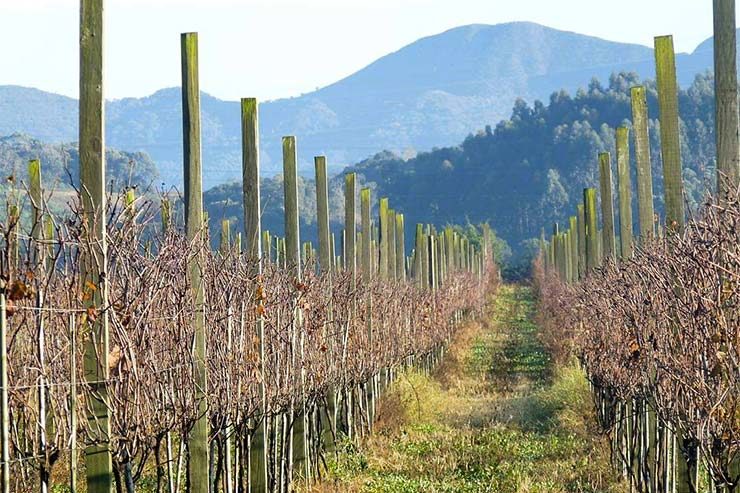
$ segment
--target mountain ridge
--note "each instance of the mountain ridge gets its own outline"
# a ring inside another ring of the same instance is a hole
[[[264,175],[273,175],[281,171],[280,136],[297,134],[299,158],[303,173],[310,174],[312,155],[326,154],[333,173],[384,149],[411,156],[418,151],[457,144],[472,132],[508,117],[515,99],[544,100],[562,88],[572,93],[593,77],[605,80],[614,72],[629,71],[650,79],[653,73],[652,49],[641,45],[616,42],[528,22],[512,22],[498,25],[474,24],[461,26],[422,38],[376,60],[360,70],[322,88],[300,96],[267,101],[260,104],[262,166]],[[181,132],[179,88],[164,88],[146,97],[111,100],[106,104],[108,145],[126,150],[147,152],[155,160],[164,181],[177,185],[181,175]],[[0,86],[0,135],[22,132],[47,142],[76,141],[76,99],[16,86]],[[239,178],[241,165],[239,102],[221,100],[203,92],[202,98],[204,185],[208,187]],[[679,81],[685,88],[696,74],[711,68],[711,37],[691,52],[677,55]]]

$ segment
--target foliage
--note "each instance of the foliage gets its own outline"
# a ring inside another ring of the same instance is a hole
[[[40,159],[45,187],[69,190],[71,182],[76,187],[79,183],[79,154],[77,144],[48,144],[25,135],[15,134],[10,136],[0,137],[0,172],[6,177],[12,175],[18,180],[27,182],[27,162],[32,159]],[[139,152],[132,153],[106,148],[106,172],[111,187],[117,191],[128,185],[148,187],[159,177],[155,164],[147,154]]]

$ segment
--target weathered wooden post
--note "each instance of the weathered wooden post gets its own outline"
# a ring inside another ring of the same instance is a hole
[[[282,139],[283,149],[284,198],[285,220],[285,236],[286,250],[285,254],[288,267],[296,278],[300,279],[301,275],[300,254],[299,219],[297,196],[297,159],[296,140],[294,136],[287,136]]]
[[[577,223],[578,249],[577,253],[578,257],[578,277],[583,278],[586,271],[586,229],[584,205],[582,202],[577,205]]]
[[[738,134],[738,88],[737,68],[736,25],[735,0],[713,0],[714,35],[715,112],[715,131],[717,155],[718,193],[720,200],[725,199],[730,190],[736,191],[740,180],[740,140]]]
[[[323,156],[318,156],[314,158],[317,205],[317,220],[319,255],[319,265],[321,272],[328,273],[332,271],[333,260],[331,252],[330,243],[329,215],[328,206],[328,183],[326,163],[326,158]]]
[[[254,98],[242,98],[241,103],[242,158],[242,192],[245,240],[244,250],[247,260],[254,262],[254,275],[259,276],[262,271],[263,244],[266,245],[266,255],[269,259],[270,243],[270,231],[261,232],[260,215],[261,208],[259,150],[259,110],[258,101]],[[260,493],[266,492],[268,487],[267,454],[267,438],[269,434],[269,419],[264,415],[259,417],[260,421],[249,441],[249,492]],[[264,320],[259,317],[255,328],[260,361],[260,371],[265,374],[264,327]],[[261,410],[266,409],[266,391],[264,382],[261,378],[260,389]],[[257,300],[255,292],[256,303],[262,303],[262,300]]]
[[[740,184],[740,140],[738,134],[738,115],[737,70],[736,24],[735,0],[714,0],[713,5],[714,33],[715,100],[715,130],[717,157],[717,191],[720,204],[726,202],[729,193],[737,191]],[[740,459],[736,458],[730,466],[729,476],[740,477]],[[724,263],[725,259],[720,258],[720,262]]]
[[[395,226],[396,220],[396,215],[395,210],[389,209],[387,218],[388,238],[388,263],[389,279],[394,281],[397,280],[396,265],[396,230]]]
[[[183,33],[181,37],[183,144],[185,200],[185,222],[187,239],[192,242],[200,243],[204,223],[203,214],[202,192],[200,96],[198,74],[198,33]],[[209,489],[208,431],[209,427],[208,404],[206,398],[207,379],[206,366],[207,349],[206,345],[204,304],[203,267],[199,256],[193,256],[188,265],[188,280],[192,290],[194,307],[194,344],[193,348],[196,395],[199,416],[188,436],[188,483],[190,491],[197,493],[208,493]]]
[[[586,255],[586,262],[587,272],[598,266],[598,240],[597,223],[596,200],[596,190],[592,188],[585,188],[583,193],[584,197],[584,211],[585,239],[586,247],[585,251]]]
[[[666,217],[665,222],[667,235],[681,233],[684,227],[685,218],[683,196],[682,169],[680,150],[678,102],[678,91],[676,78],[675,59],[672,36],[655,37],[656,78],[660,117],[661,149],[663,165],[665,205]],[[681,446],[687,454],[679,453],[674,455],[676,474],[675,485],[676,493],[689,493],[692,489],[692,477],[697,470],[692,471],[692,465],[685,455],[691,455],[691,446],[678,435],[675,440],[682,442]]]
[[[297,157],[296,140],[294,136],[287,136],[282,139],[283,150],[284,199],[285,223],[285,257],[287,269],[291,272],[297,283],[302,279],[300,246],[297,177]],[[300,403],[301,413],[294,419],[288,419],[294,423],[291,441],[292,445],[292,453],[288,460],[295,464],[302,466],[307,465],[306,440],[307,427],[305,425],[306,417],[305,403]],[[303,359],[303,352],[302,341],[293,341],[300,346],[295,349],[300,353],[299,357]],[[300,312],[296,307],[297,312],[294,317],[296,325],[300,323]],[[301,377],[302,385],[305,379],[305,370],[301,370]],[[299,329],[294,326],[292,339]],[[289,466],[288,480],[290,477],[292,468]],[[306,473],[304,478],[308,479],[309,475]]]
[[[625,127],[619,127],[616,131],[616,143],[618,186],[620,226],[620,234],[621,258],[628,259],[632,257],[633,245],[632,205],[630,172],[629,137],[629,130]]]
[[[414,279],[419,287],[423,287],[423,283],[422,266],[423,266],[422,259],[423,256],[422,251],[424,247],[423,226],[421,223],[417,223],[415,233],[414,263],[413,265]]]
[[[353,286],[356,281],[356,208],[355,200],[356,196],[356,177],[355,173],[348,173],[345,177],[345,226],[344,230],[346,236],[344,256],[346,269],[352,274]]]
[[[404,215],[397,212],[395,220],[395,226],[396,232],[395,236],[396,244],[396,275],[398,280],[405,281],[406,277],[405,260],[405,245],[404,222]]]
[[[96,316],[86,318],[88,336],[85,341],[84,362],[84,374],[90,388],[88,410],[88,429],[90,440],[85,450],[87,489],[89,493],[111,492],[113,485],[108,396],[108,314],[102,309],[108,305],[108,287],[105,281],[105,271],[107,263],[105,173],[104,105],[103,81],[103,25],[103,0],[80,0],[80,75],[79,128],[80,182],[87,244],[82,263],[81,279],[83,292],[86,296],[85,309]]]
[[[421,254],[421,271],[422,285],[425,289],[430,287],[429,272],[430,272],[429,265],[430,261],[429,256],[429,247],[428,232],[429,228],[427,224],[426,230],[422,236],[422,248],[420,252]]]
[[[651,165],[646,91],[644,87],[640,86],[631,88],[631,101],[637,174],[638,215],[640,227],[640,236],[643,241],[655,235],[652,172]]]
[[[8,330],[6,318],[6,287],[4,284],[0,290],[0,462],[0,493],[10,493],[10,429],[9,406],[8,371],[8,355],[7,346]]]
[[[45,351],[45,322],[43,302],[44,298],[39,280],[43,278],[46,265],[46,250],[43,245],[44,233],[44,225],[43,196],[41,182],[41,163],[39,159],[29,160],[28,166],[29,186],[29,195],[33,211],[32,220],[32,243],[30,244],[29,259],[32,267],[39,268],[42,272],[36,276],[33,281],[36,288],[35,303],[35,309],[37,344],[37,356],[39,364],[38,391],[37,390],[39,422],[39,448],[38,453],[43,459],[39,461],[39,476],[41,493],[46,493],[49,487],[50,473],[45,458],[47,454],[47,429],[48,425],[45,368],[46,364]]]
[[[437,240],[436,236],[432,234],[428,238],[428,259],[429,263],[428,267],[429,271],[429,286],[432,291],[436,291],[437,287],[437,271],[438,267],[437,262]]]
[[[614,222],[614,217],[612,191],[612,181],[611,158],[609,153],[600,153],[599,158],[601,206],[603,227],[603,257],[616,259],[616,244]]]
[[[579,241],[577,217],[572,215],[569,219],[570,252],[571,264],[572,269],[571,274],[571,282],[577,281],[579,277]]]
[[[368,282],[372,275],[372,236],[371,213],[371,190],[368,188],[363,188],[360,193],[361,205],[362,250],[362,265],[363,275],[365,278],[365,282]]]
[[[672,36],[661,36],[655,38],[656,80],[657,84],[660,119],[661,149],[663,165],[666,224],[667,232],[682,232],[685,218],[684,211],[683,191],[679,133],[678,94],[675,64],[675,56]]]
[[[385,281],[389,279],[389,233],[390,235],[388,220],[389,215],[388,198],[381,198],[379,205],[380,244],[380,249],[379,272],[380,279]]]

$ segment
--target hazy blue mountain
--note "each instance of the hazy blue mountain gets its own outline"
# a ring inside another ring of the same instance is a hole
[[[530,101],[545,99],[560,88],[573,92],[592,76],[606,81],[613,72],[632,71],[651,79],[654,73],[652,49],[644,46],[613,42],[529,23],[463,26],[419,40],[378,60],[343,80],[299,97],[266,102],[261,105],[262,157],[263,174],[270,176],[281,171],[280,136],[297,134],[299,157],[304,172],[311,170],[311,156],[325,153],[334,172],[385,148],[406,156],[432,148],[457,144],[472,130],[508,117],[513,102],[517,97]],[[181,147],[180,94],[177,88],[163,89],[148,97],[117,100],[107,103],[107,145],[128,150],[146,152],[157,162],[163,181],[178,184],[181,178]],[[0,86],[0,135],[22,132],[47,142],[76,141],[76,100],[28,88]],[[223,101],[205,94],[202,99],[204,182],[207,187],[240,177],[240,126],[238,102]],[[677,58],[680,85],[688,87],[695,74],[712,68],[712,39],[701,44],[692,54],[680,54]]]

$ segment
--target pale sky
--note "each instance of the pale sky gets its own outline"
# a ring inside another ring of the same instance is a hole
[[[677,51],[691,51],[712,33],[712,0],[621,0],[614,2],[591,0],[106,0],[106,98],[143,97],[163,87],[180,86],[179,33],[199,31],[201,89],[220,98],[233,100],[249,96],[265,100],[299,95],[339,80],[380,57],[420,38],[462,25],[476,23],[493,24],[511,21],[528,21],[608,39],[651,46],[654,35],[673,34]],[[78,0],[0,0],[0,85],[11,84],[34,87],[76,97],[78,70]]]

